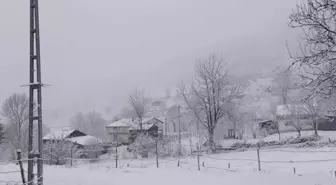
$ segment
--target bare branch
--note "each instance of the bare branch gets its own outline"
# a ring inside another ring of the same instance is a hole
[[[180,92],[186,104],[189,109],[197,119],[207,130],[208,134],[209,144],[212,150],[215,150],[214,143],[214,133],[217,125],[224,117],[227,113],[226,106],[230,103],[235,102],[233,101],[242,97],[242,88],[234,84],[230,78],[223,58],[215,55],[211,55],[208,59],[201,61],[197,61],[195,74],[193,82],[188,86],[183,83],[180,87]]]
[[[24,150],[25,141],[26,141],[24,137],[27,133],[25,131],[27,125],[29,120],[29,112],[28,114],[29,108],[29,101],[26,95],[27,94],[16,94],[16,93],[6,99],[2,106],[2,108],[1,115],[5,118],[9,120],[10,124],[9,128],[10,128],[7,133],[7,138],[17,150],[18,149]]]
[[[138,120],[140,126],[140,130],[142,130],[142,121],[144,117],[148,114],[150,107],[151,103],[151,99],[149,95],[146,95],[145,91],[143,90],[135,89],[135,91],[129,95],[129,102],[130,108],[131,110]]]
[[[336,62],[336,28],[335,24],[336,20],[336,2],[333,0],[315,0],[313,1],[309,1],[309,4],[303,3],[297,6],[295,10],[291,14],[289,18],[290,20],[289,26],[293,28],[302,28],[304,35],[302,39],[304,44],[301,47],[301,54],[295,56],[291,55],[291,58],[294,60],[293,65],[298,64],[300,68],[306,68],[304,73],[300,76],[305,76],[304,87],[312,92],[310,95],[312,97],[314,93],[328,97],[335,91],[336,69],[335,60]]]

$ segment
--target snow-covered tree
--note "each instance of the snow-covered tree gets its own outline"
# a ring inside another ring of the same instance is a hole
[[[295,55],[291,55],[293,62],[293,66],[299,66],[301,72],[301,76],[304,80],[302,85],[310,91],[309,96],[321,95],[327,97],[333,95],[335,92],[336,84],[335,86],[336,78],[336,63],[335,59],[336,55],[336,30],[335,26],[336,18],[336,8],[335,10],[336,0],[311,0],[309,1],[303,1],[297,4],[296,8],[289,16],[290,23],[288,24],[293,28],[298,28],[303,31],[302,43],[300,43],[300,52]]]
[[[189,109],[198,120],[206,129],[208,133],[208,143],[212,151],[216,150],[214,138],[215,129],[220,120],[226,115],[227,111],[227,104],[237,99],[242,97],[242,90],[240,86],[232,83],[225,64],[223,58],[212,54],[208,59],[201,61],[197,62],[196,69],[194,79],[191,85],[182,84],[180,88],[180,92],[186,104]]]
[[[9,143],[11,143],[15,150],[17,149],[21,149],[22,151],[26,151],[28,146],[28,130],[29,112],[28,114],[29,108],[29,101],[26,95],[27,94],[20,94],[14,93],[14,94],[7,98],[3,104],[2,105],[1,115],[9,122],[8,126],[6,130],[6,137]]]

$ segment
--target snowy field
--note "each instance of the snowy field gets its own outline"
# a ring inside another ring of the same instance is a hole
[[[44,175],[44,184],[49,185],[94,185],[117,185],[121,184],[126,185],[132,185],[136,184],[141,185],[173,185],[202,185],[206,184],[217,185],[227,184],[234,185],[296,185],[334,185],[336,182],[335,178],[321,174],[305,176],[297,176],[288,174],[276,173],[254,172],[239,172],[205,171],[198,171],[186,168],[172,169],[162,168],[158,169],[154,168],[148,168],[138,169],[134,168],[126,169],[116,169],[94,168],[86,167],[78,168],[46,167]],[[5,179],[9,180],[11,178],[14,180],[18,180],[18,178],[1,176],[1,180]]]
[[[116,184],[131,185],[137,184],[142,185],[155,185],[159,184],[164,185],[178,184],[189,185],[202,185],[206,184],[217,185],[227,184],[234,185],[314,185],[327,185],[336,184],[336,179],[335,175],[336,167],[336,148],[302,149],[287,149],[278,150],[261,150],[260,155],[262,172],[258,172],[257,152],[254,150],[243,152],[234,152],[223,154],[206,155],[200,156],[201,171],[197,170],[197,157],[191,157],[181,158],[178,166],[178,159],[159,159],[160,166],[157,169],[155,159],[139,160],[121,160],[117,163],[120,168],[116,169],[114,160],[105,160],[95,163],[84,163],[78,164],[74,167],[64,166],[51,166],[45,165],[44,170],[44,180],[46,185],[90,185],[94,184],[101,185],[118,185]],[[22,183],[14,183],[20,181],[20,173],[1,173],[2,172],[15,171],[19,168],[14,164],[2,164],[0,166],[0,185],[11,184],[20,184]],[[230,169],[227,167],[230,162]],[[294,166],[296,173],[294,175]]]

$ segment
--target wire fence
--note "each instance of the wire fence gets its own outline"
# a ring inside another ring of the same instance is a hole
[[[171,168],[182,168],[186,167],[197,170],[207,171],[211,169],[226,172],[238,172],[244,170],[263,171],[286,168],[296,175],[300,172],[296,165],[304,164],[306,165],[314,163],[319,164],[323,163],[322,166],[330,163],[331,168],[327,169],[336,177],[336,150],[304,150],[300,149],[296,150],[290,149],[259,149],[242,152],[231,152],[216,154],[208,153],[200,151],[198,145],[183,145],[188,147],[197,148],[197,149],[193,155],[185,156],[172,156],[164,157],[159,153],[161,152],[158,148],[158,142],[155,143],[156,149],[153,156],[146,159],[142,158],[138,159],[122,157],[115,149],[110,149],[107,151],[116,152],[105,158],[101,156],[90,158],[83,158],[75,156],[61,156],[56,153],[51,153],[43,158],[11,160],[0,161],[0,166],[15,164],[21,162],[25,163],[30,160],[42,160],[46,163],[51,160],[48,156],[56,157],[59,160],[64,160],[68,166],[78,166],[87,164],[96,165],[103,167],[118,168],[160,168],[164,167]],[[5,176],[9,174],[17,174],[16,177],[20,177],[21,170],[9,170],[5,168],[0,169],[0,176]],[[25,185],[30,182],[24,183],[18,181],[5,181],[1,179],[0,184],[9,185]],[[278,159],[279,155],[276,153],[284,154],[288,153],[289,159]],[[310,155],[310,158],[297,159],[302,155]],[[238,153],[246,153],[246,157],[239,157]],[[101,149],[95,150],[90,150],[90,152],[101,152]],[[328,157],[321,156],[315,154],[321,154],[328,155]],[[33,182],[38,181],[36,177]],[[303,170],[306,167],[303,167],[299,170]],[[22,172],[26,175],[26,170]],[[309,169],[312,171],[315,169]]]

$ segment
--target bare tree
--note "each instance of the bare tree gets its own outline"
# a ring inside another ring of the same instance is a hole
[[[318,136],[318,127],[319,119],[324,117],[323,111],[323,107],[321,104],[323,103],[322,100],[318,102],[314,100],[316,100],[316,98],[312,99],[309,99],[305,101],[305,110],[309,116],[310,120],[311,119],[307,124],[311,126],[312,129],[314,129],[314,132],[315,136]]]
[[[242,139],[245,131],[245,126],[247,126],[248,122],[251,118],[251,117],[248,112],[243,111],[242,109],[243,105],[238,103],[229,102],[227,108],[227,115],[229,120],[231,121],[233,130],[234,130],[234,135],[235,139]]]
[[[124,107],[126,108],[123,108],[117,116],[121,118],[134,118],[134,114],[133,111],[131,111],[128,107]]]
[[[301,126],[300,115],[302,111],[303,110],[299,110],[300,106],[297,104],[301,103],[300,101],[296,100],[298,95],[296,91],[300,89],[299,80],[298,76],[293,72],[294,68],[290,68],[288,69],[280,69],[276,75],[273,81],[275,85],[275,88],[274,88],[270,91],[271,93],[280,97],[280,101],[279,103],[283,105],[285,107],[287,115],[287,118],[290,118],[288,122],[285,124],[287,124],[291,125],[298,133],[300,137],[302,128]],[[276,119],[275,121],[276,125],[272,125],[272,130],[273,128],[277,132],[279,137],[279,142],[281,138],[281,132],[279,122],[279,120],[277,120],[276,111],[276,106],[273,105],[270,111],[270,112]]]
[[[2,106],[2,110],[1,115],[9,121],[9,127],[7,131],[7,138],[10,143],[16,148],[14,149],[20,149],[23,151],[25,151],[27,144],[28,131],[27,126],[29,119],[28,109],[29,105],[29,101],[26,95],[27,94],[19,94],[15,93],[6,99]]]
[[[77,113],[76,115],[71,118],[71,125],[73,129],[76,129],[90,135],[100,138],[105,138],[106,136],[105,125],[106,121],[103,118],[100,113],[93,111],[85,114],[81,113]]]
[[[146,95],[145,91],[143,90],[135,89],[135,91],[129,95],[129,100],[130,110],[132,111],[136,118],[140,127],[140,131],[142,131],[142,125],[143,119],[148,113],[150,109],[151,101],[151,99],[149,95]]]
[[[307,115],[306,109],[304,104],[298,104],[302,102],[300,101],[292,101],[296,103],[285,105],[286,109],[286,113],[287,113],[286,117],[289,118],[287,124],[291,125],[296,131],[297,132],[299,137],[301,137],[301,131],[303,130],[304,124],[307,124],[301,120],[303,117]]]
[[[222,57],[218,57],[212,54],[208,59],[203,61],[199,61],[196,66],[196,71],[194,79],[190,86],[183,84],[180,88],[180,92],[185,102],[190,110],[203,126],[207,129],[208,135],[208,143],[212,151],[216,150],[214,139],[214,133],[217,125],[222,118],[226,115],[227,111],[226,107],[228,103],[233,101],[238,98],[242,97],[242,91],[241,87],[234,84],[230,81],[230,78]]]
[[[317,94],[329,97],[335,91],[336,73],[336,29],[335,25],[336,19],[336,0],[309,0],[308,3],[304,3],[298,4],[295,10],[289,16],[290,21],[289,25],[293,28],[299,28],[303,30],[303,44],[301,44],[301,53],[295,55],[294,57],[291,53],[291,56],[294,60],[293,65],[298,63],[301,70],[301,76],[304,80],[303,85],[310,90],[309,96],[313,96]]]
[[[5,128],[3,123],[0,123],[0,145],[3,144],[6,138],[5,135]],[[0,120],[1,122],[1,118]]]
[[[84,114],[80,112],[78,112],[78,113],[70,118],[71,127],[74,129],[76,129],[85,133],[86,132],[89,130]]]
[[[275,120],[275,124],[274,128],[278,135],[278,138],[280,142],[281,140],[281,131],[279,123],[279,119],[278,121],[276,113],[277,109],[277,106],[273,104],[272,106],[271,104],[270,114],[272,115],[274,122]]]
[[[269,91],[273,94],[279,96],[281,101],[280,103],[285,105],[291,102],[290,94],[295,88],[294,77],[294,73],[293,75],[292,69],[280,69],[280,70],[276,75],[273,81],[275,86],[275,88],[273,88]]]

